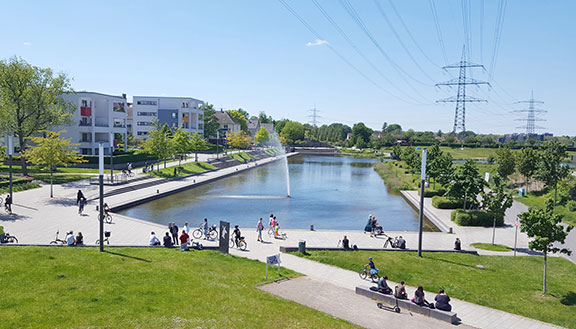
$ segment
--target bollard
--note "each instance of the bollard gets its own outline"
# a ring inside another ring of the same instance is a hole
[[[453,229],[451,226],[449,229],[449,233],[452,234],[453,233]]]
[[[301,253],[306,254],[306,241],[302,240],[300,240],[298,244],[298,251]]]
[[[314,226],[312,223],[310,226],[310,230],[313,231],[314,231]]]

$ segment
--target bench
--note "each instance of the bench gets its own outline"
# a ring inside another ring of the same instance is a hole
[[[413,303],[408,299],[397,299],[399,307],[406,310],[432,317],[436,319],[451,323],[452,324],[459,324],[460,320],[455,312],[449,312],[436,309],[431,309],[427,307],[423,307]],[[357,294],[376,299],[394,305],[396,301],[396,298],[392,295],[385,294],[375,291],[370,290],[369,286],[357,286],[355,290],[356,294]]]

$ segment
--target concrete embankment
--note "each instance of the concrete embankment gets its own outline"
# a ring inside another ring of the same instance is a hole
[[[430,208],[424,207],[424,216],[437,228],[442,232],[447,232],[452,233],[452,227],[440,219]],[[419,209],[420,205],[420,202],[418,198],[418,194],[416,191],[416,195],[403,190],[401,193],[405,200],[411,204],[414,208]],[[412,192],[414,191],[409,191]]]

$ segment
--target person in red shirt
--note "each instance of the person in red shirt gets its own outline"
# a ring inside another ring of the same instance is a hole
[[[188,250],[189,235],[183,230],[182,233],[179,238],[181,243],[181,250]]]

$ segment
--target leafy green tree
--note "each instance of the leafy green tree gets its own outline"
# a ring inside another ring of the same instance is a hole
[[[529,179],[534,176],[537,168],[538,162],[538,152],[531,148],[525,147],[517,154],[516,163],[517,168],[519,173],[525,177],[526,185],[526,191],[528,191],[528,187]]]
[[[46,137],[40,136],[28,138],[32,144],[24,153],[28,160],[37,165],[48,166],[50,173],[50,197],[53,198],[53,169],[57,166],[68,166],[69,164],[87,162],[80,156],[79,156],[77,151],[72,149],[79,144],[72,144],[69,139],[60,138],[60,134],[65,131],[56,132],[48,131],[41,131]]]
[[[361,149],[365,148],[366,146],[366,144],[363,138],[361,137],[363,136],[358,136],[356,142],[356,148]]]
[[[274,122],[274,125],[276,133],[279,135],[281,134],[282,130],[287,123],[291,121],[287,119],[284,119]]]
[[[446,196],[454,200],[462,201],[464,209],[466,209],[467,201],[475,202],[479,193],[482,192],[485,182],[481,176],[475,161],[471,160],[467,160],[463,166],[457,168],[448,186]]]
[[[193,133],[189,141],[190,146],[190,150],[195,153],[195,161],[198,162],[198,152],[201,151],[207,150],[209,146],[205,139],[203,139],[200,133]]]
[[[158,160],[164,160],[164,168],[166,168],[166,159],[174,154],[174,144],[169,132],[171,133],[170,129],[167,130],[158,126],[154,130],[150,131],[149,135],[149,139],[144,142],[144,150],[147,152],[156,156]],[[163,127],[167,127],[166,125]]]
[[[396,134],[397,133],[401,133],[402,131],[402,127],[398,124],[389,124],[386,128],[385,132],[388,133]]]
[[[566,166],[562,165],[562,161],[567,157],[567,150],[566,145],[562,144],[554,140],[545,143],[543,151],[537,165],[536,178],[542,181],[550,188],[554,188],[554,205],[556,205],[557,199],[557,189],[558,183],[570,175],[570,169]]]
[[[270,140],[270,136],[268,130],[264,127],[260,127],[260,128],[256,134],[255,136],[255,140],[256,144],[262,146],[267,144]]]
[[[0,61],[0,132],[12,132],[18,139],[22,152],[27,149],[27,139],[39,131],[54,126],[68,122],[76,107],[72,104],[65,101],[59,96],[63,94],[72,92],[69,77],[63,73],[54,75],[51,69],[32,66],[22,59],[17,57],[13,57],[8,60]],[[22,173],[27,176],[27,169],[25,156],[21,157]]]
[[[250,142],[251,138],[249,134],[243,131],[237,132],[228,131],[226,138],[228,145],[233,148],[243,149],[247,148],[250,144]]]
[[[402,147],[400,145],[396,144],[392,146],[392,153],[394,154],[394,158],[398,160],[402,160],[402,152],[403,154]]]
[[[511,151],[509,147],[503,147],[496,150],[495,158],[497,167],[497,172],[500,177],[505,180],[512,174],[514,173],[515,169],[515,158]]]
[[[216,112],[212,104],[203,104],[202,108],[204,112],[204,135],[206,138],[215,137],[218,129],[220,125],[217,118],[215,116]]]
[[[181,161],[183,156],[189,152],[191,148],[190,141],[190,133],[179,128],[174,134],[172,138],[173,146],[173,151],[180,156],[178,156],[179,160],[179,166],[181,165]]]
[[[451,178],[453,171],[453,160],[452,156],[448,153],[443,152],[438,145],[433,145],[429,150],[427,156],[427,167],[426,172],[429,177],[434,179],[433,188],[436,189],[435,183],[438,182],[443,185],[447,185]]]
[[[267,116],[265,112],[263,111],[261,111],[257,119],[260,123],[273,123],[273,118],[271,116]]]
[[[520,230],[528,235],[533,240],[529,242],[529,249],[542,251],[544,255],[544,270],[543,293],[546,293],[547,261],[547,257],[548,253],[561,253],[570,255],[571,251],[565,248],[559,248],[554,246],[555,242],[564,243],[566,238],[573,227],[569,225],[565,230],[562,224],[562,215],[554,213],[554,202],[551,200],[547,200],[546,207],[543,209],[530,208],[528,212],[521,213],[518,217],[520,218]]]
[[[364,123],[360,122],[360,123],[355,124],[352,129],[352,137],[354,141],[357,141],[357,138],[360,137],[364,140],[365,143],[368,143],[373,132],[373,130],[367,127]]]
[[[493,180],[493,185],[491,190],[487,192],[482,192],[483,203],[486,207],[488,211],[498,215],[500,217],[504,217],[506,209],[510,208],[513,203],[513,198],[511,194],[506,191],[506,185],[504,181],[500,176],[496,175]]]
[[[406,162],[409,167],[411,168],[412,172],[416,172],[420,169],[421,165],[421,157],[419,153],[417,153],[414,147],[405,147],[402,152],[402,157],[401,155],[402,160]]]
[[[247,119],[247,112],[246,112],[241,109],[237,109],[239,110],[229,110],[225,111],[230,115],[230,117],[240,124],[242,132],[243,131],[248,132]]]
[[[301,123],[293,121],[289,121],[283,127],[280,135],[284,137],[286,141],[290,144],[294,143],[296,141],[305,139],[304,138],[304,127]]]

